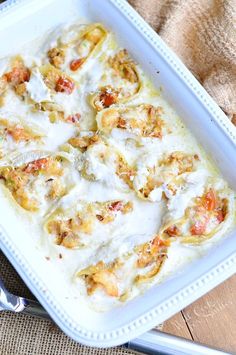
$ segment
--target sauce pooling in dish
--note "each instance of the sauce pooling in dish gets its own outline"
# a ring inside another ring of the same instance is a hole
[[[19,214],[24,214],[31,224],[37,226],[38,239],[44,239],[45,254],[51,255],[50,262],[55,262],[55,254],[60,255],[60,267],[67,279],[66,287],[70,288],[98,310],[105,310],[121,304],[143,292],[152,285],[163,281],[166,277],[206,252],[210,246],[224,236],[235,223],[235,210],[234,193],[222,178],[209,158],[163,97],[160,90],[155,89],[140,67],[124,48],[118,46],[113,34],[100,23],[86,25],[76,24],[49,35],[36,57],[28,46],[18,55],[4,60],[4,65],[0,65],[0,185]]]

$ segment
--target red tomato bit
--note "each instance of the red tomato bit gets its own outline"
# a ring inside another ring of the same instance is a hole
[[[224,211],[220,210],[218,212],[217,210],[217,215],[216,216],[217,220],[219,223],[219,224],[224,221],[225,217],[223,212]]]
[[[25,172],[28,173],[33,173],[37,171],[42,169],[46,169],[48,167],[49,159],[47,158],[43,158],[36,160],[29,163],[27,165],[24,169]]]
[[[158,247],[168,246],[169,242],[167,241],[162,240],[160,237],[161,236],[157,236],[152,240],[151,244]]]
[[[206,209],[206,210],[211,211],[213,211],[216,207],[216,195],[214,190],[213,189],[209,189],[209,190],[205,195],[203,199],[203,204]]]
[[[68,78],[66,78],[60,77],[56,83],[55,91],[63,93],[69,94],[68,95],[72,93],[75,87],[75,84]]]
[[[71,115],[66,118],[66,121],[70,123],[74,123],[72,124],[78,123],[81,117],[81,114],[80,113],[76,113],[76,114]]]
[[[104,88],[101,93],[100,96],[100,100],[103,106],[104,107],[106,108],[117,102],[118,98],[118,92],[115,91],[110,88]]]
[[[190,231],[192,235],[201,235],[205,232],[207,224],[207,219],[204,221],[197,221],[191,226]]]
[[[178,227],[175,225],[173,225],[171,226],[165,230],[165,234],[166,233],[170,236],[176,236],[180,235],[180,231]]]
[[[5,76],[8,82],[14,85],[18,85],[29,81],[30,77],[30,72],[28,68],[24,67],[14,67],[11,72],[5,74]]]
[[[122,201],[116,201],[112,203],[111,203],[108,208],[109,208],[110,211],[121,211],[123,207],[123,205]]]
[[[75,59],[70,62],[70,69],[73,71],[77,71],[82,65],[85,61],[85,58],[81,58],[79,59]]]

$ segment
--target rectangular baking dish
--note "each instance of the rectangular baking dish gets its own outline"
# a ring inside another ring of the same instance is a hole
[[[16,52],[23,44],[36,38],[60,23],[67,22],[76,17],[85,17],[92,21],[100,21],[117,34],[120,44],[128,49],[153,80],[157,87],[161,86],[165,96],[200,142],[213,158],[232,188],[236,189],[236,169],[231,167],[236,167],[236,130],[224,114],[187,69],[147,24],[128,4],[125,0],[12,0],[0,5],[0,57]],[[160,285],[156,285],[144,294],[121,307],[105,313],[96,313],[81,302],[71,297],[69,290],[64,289],[61,277],[54,266],[42,261],[42,254],[24,228],[17,224],[16,216],[12,215],[7,207],[3,209],[4,197],[0,195],[0,247],[26,283],[54,320],[64,332],[75,340],[86,345],[100,347],[108,347],[118,345],[138,336],[170,317],[236,272],[236,230],[227,236],[204,257],[191,264],[185,269]]]

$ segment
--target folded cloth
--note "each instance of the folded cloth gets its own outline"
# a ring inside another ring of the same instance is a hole
[[[192,72],[236,126],[236,0],[129,0],[130,3],[160,35],[163,39],[175,52]]]

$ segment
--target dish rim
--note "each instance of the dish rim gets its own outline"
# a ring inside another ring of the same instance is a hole
[[[108,347],[121,344],[142,333],[154,326],[159,316],[170,309],[175,309],[174,313],[193,301],[230,276],[236,271],[236,251],[231,254],[223,261],[213,267],[206,273],[162,303],[125,326],[109,331],[95,332],[80,326],[72,320],[53,302],[53,298],[51,294],[46,295],[41,291],[45,286],[39,279],[37,280],[27,261],[15,247],[13,243],[8,237],[6,232],[0,225],[0,247],[4,253],[17,270],[25,282],[63,331],[75,340],[87,345],[99,347]],[[207,110],[214,121],[226,135],[230,141],[236,144],[236,129],[233,133],[232,125],[224,114],[210,96],[179,59],[172,52],[164,43],[161,39],[125,0],[107,0],[115,7],[126,20],[132,24],[140,35],[144,38],[155,51],[160,56],[164,59],[175,73],[188,87],[200,104]],[[21,5],[35,2],[35,0],[9,0],[4,3],[0,4],[0,20],[3,15],[10,14],[11,10],[16,8]]]

